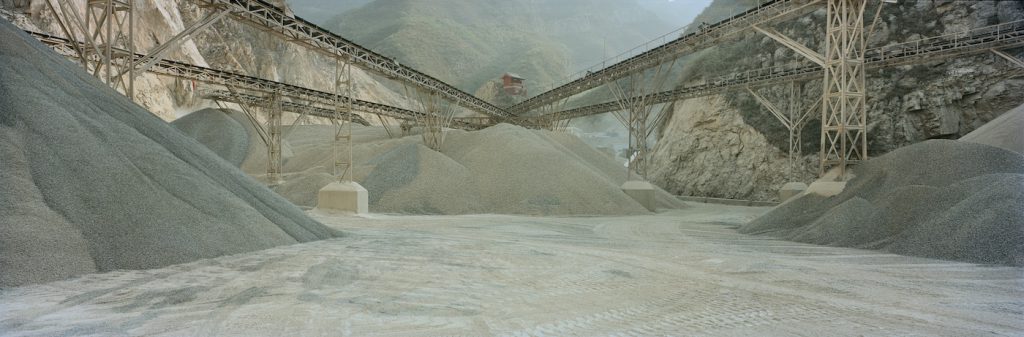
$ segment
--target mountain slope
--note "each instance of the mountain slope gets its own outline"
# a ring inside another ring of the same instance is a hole
[[[511,71],[527,78],[527,86],[537,88],[561,81],[568,73],[600,61],[605,57],[674,29],[635,1],[607,0],[592,1],[574,0],[502,1],[446,0],[441,1],[377,0],[359,8],[339,15],[325,25],[341,35],[439,78],[470,92],[474,92],[486,82]]]

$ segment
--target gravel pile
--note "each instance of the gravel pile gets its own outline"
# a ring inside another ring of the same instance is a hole
[[[962,137],[960,140],[970,142],[989,145],[999,147],[1019,153],[1024,154],[1024,104],[1012,110],[1007,112],[972,132]]]
[[[739,229],[745,233],[770,235],[796,241],[826,245],[879,249],[899,254],[972,262],[1024,266],[1024,157],[1017,153],[986,145],[950,140],[932,140],[902,148],[864,163],[853,170],[855,176],[841,194],[828,198],[809,194],[783,204]]]
[[[249,133],[246,127],[229,114],[217,109],[206,109],[189,114],[170,123],[175,127],[180,130],[188,136],[197,140],[205,145],[219,156],[236,166],[240,166],[250,154]]]
[[[0,163],[0,255],[0,287],[50,281],[98,271],[154,268],[201,259],[332,237],[336,233],[305,215],[299,208],[265,188],[213,152],[110,89],[76,65],[60,57],[6,21],[0,20]],[[226,154],[238,148],[225,146]]]
[[[380,213],[431,214],[479,214],[484,213],[546,215],[619,215],[648,213],[644,208],[619,189],[626,178],[624,167],[609,156],[594,149],[570,134],[531,130],[507,124],[503,124],[483,130],[471,132],[456,130],[449,131],[441,153],[423,146],[419,134],[391,140],[381,127],[354,126],[356,171],[353,178],[369,190],[370,211]],[[285,127],[284,132],[292,153],[284,161],[285,183],[274,187],[276,191],[299,206],[312,207],[316,204],[316,192],[331,181],[333,158],[330,144],[334,131],[331,125]],[[260,159],[259,163],[246,158],[243,170],[257,176],[263,175],[266,167],[263,145],[250,131],[250,143],[257,143],[250,154]],[[667,192],[658,190],[658,199],[662,208],[681,208],[683,204]],[[221,142],[234,143],[234,138],[202,139],[210,147],[219,147]],[[229,112],[235,119],[241,113]]]

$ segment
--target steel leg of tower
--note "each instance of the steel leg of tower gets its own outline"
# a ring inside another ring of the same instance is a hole
[[[86,40],[85,46],[75,48],[80,60],[88,71],[113,88],[122,91],[129,99],[134,100],[134,64],[135,50],[133,41],[134,35],[134,16],[132,2],[127,0],[86,0],[85,13],[78,13],[78,5],[69,0],[55,0],[57,4],[56,8],[51,1],[47,1],[46,5],[56,18],[61,29],[70,39],[80,35]]]
[[[825,67],[823,86],[823,97],[820,160],[819,174],[824,175],[827,170],[834,167],[838,170],[837,179],[845,179],[847,166],[867,159],[867,138],[865,70],[863,52],[865,47],[863,14],[865,9],[865,0],[829,0],[827,4]]]
[[[368,213],[368,191],[358,183],[353,180],[354,168],[352,120],[354,111],[353,106],[354,85],[350,60],[343,61],[342,56],[336,56],[335,85],[335,136],[333,144],[334,158],[334,172],[337,180],[318,190],[317,210],[328,212],[338,212],[359,214]],[[348,153],[342,153],[343,149]]]
[[[267,144],[268,156],[268,162],[267,179],[268,183],[273,185],[283,182],[282,171],[283,164],[282,151],[282,120],[281,97],[277,94],[273,94],[270,99],[270,104],[265,107],[268,116],[267,121],[268,140]]]

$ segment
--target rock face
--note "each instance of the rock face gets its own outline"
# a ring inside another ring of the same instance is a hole
[[[191,41],[187,41],[169,54],[168,59],[195,64],[327,91],[333,91],[334,61],[294,43],[288,43],[267,33],[226,18],[197,34]],[[190,25],[208,15],[208,11],[200,9],[192,1],[134,0],[136,19],[135,45],[138,52],[143,53],[169,40]],[[173,120],[188,112],[214,106],[213,102],[202,100],[200,91],[208,87],[201,84],[144,73],[136,79],[136,101],[164,120]],[[54,35],[63,36],[44,0],[6,0],[1,3],[13,21],[22,28],[35,30]],[[408,106],[405,100],[358,68],[352,68],[358,98],[391,105]],[[276,0],[269,3],[285,7],[284,0]],[[84,1],[76,1],[79,5],[84,7]],[[378,118],[366,118],[372,122]]]
[[[788,166],[785,153],[769,143],[765,136],[749,124],[733,110],[723,97],[710,97],[687,101],[676,105],[672,121],[663,132],[668,135],[660,141],[652,154],[650,177],[652,182],[676,194],[727,198],[768,200],[776,195],[775,190],[764,189],[763,186],[780,186],[787,181]],[[801,176],[808,176],[811,172],[800,172]]]
[[[672,117],[666,124],[654,152],[651,180],[673,193],[733,198],[774,199],[774,193],[785,180],[788,130],[746,92],[725,93],[720,100],[690,100],[677,103]],[[988,53],[910,66],[869,70],[867,74],[869,155],[875,157],[904,146],[935,138],[958,138],[1024,102],[1024,80],[1012,77],[1021,73],[1003,60]],[[868,39],[868,48],[958,32],[974,28],[1024,19],[1024,3],[1013,1],[936,1],[922,0],[885,4],[873,35]],[[792,51],[764,35],[749,35],[742,39],[697,53],[687,63],[683,72],[684,83],[689,84],[739,71],[806,62]],[[815,50],[822,50],[825,13],[822,9],[796,20],[775,24],[774,28]],[[820,110],[814,110],[802,131],[802,154],[807,165],[801,180],[813,179],[820,142]],[[716,0],[696,21],[715,22],[735,12],[728,9],[746,0]],[[821,97],[821,80],[797,84],[798,107],[806,109]],[[761,88],[760,93],[779,106],[788,101],[789,85]],[[869,2],[866,14],[869,26],[878,2]],[[1006,51],[1019,57],[1024,56],[1019,48]]]

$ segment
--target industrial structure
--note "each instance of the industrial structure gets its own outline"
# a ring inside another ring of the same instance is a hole
[[[868,47],[865,42],[877,22],[881,7],[870,23],[865,16],[866,0],[765,0],[749,10],[618,61],[582,73],[569,82],[504,109],[350,41],[261,0],[193,0],[209,13],[166,43],[144,53],[137,53],[132,43],[134,15],[130,0],[87,0],[86,13],[79,13],[69,0],[47,0],[48,9],[57,17],[64,37],[33,33],[36,37],[66,55],[78,59],[91,73],[133,98],[135,75],[146,71],[212,85],[205,98],[239,104],[257,128],[268,149],[268,180],[280,180],[281,111],[337,120],[335,173],[340,182],[351,183],[351,122],[369,123],[353,113],[359,111],[423,126],[425,143],[436,150],[442,146],[445,128],[477,129],[504,122],[535,128],[560,129],[576,118],[611,112],[629,130],[630,170],[645,180],[649,136],[665,115],[656,105],[735,90],[746,90],[789,130],[789,157],[794,166],[799,152],[800,127],[819,109],[822,122],[819,173],[837,167],[841,178],[847,166],[868,159],[865,73],[868,69],[921,63],[959,56],[992,52],[1024,71],[1024,62],[1000,50],[1024,46],[1024,20],[977,28],[972,30],[880,47]],[[163,56],[199,31],[228,17],[335,59],[334,92],[328,92],[167,60]],[[680,57],[749,34],[760,33],[795,51],[811,62],[732,73],[703,83],[666,89],[668,74]],[[420,102],[418,111],[354,99],[350,67],[357,67],[403,84],[406,96]],[[773,29],[771,25],[806,15],[825,6],[826,12],[824,51],[816,51]],[[757,92],[759,87],[823,79],[822,98],[810,107],[796,107],[795,88],[785,111]],[[565,104],[571,97],[601,86],[608,86],[615,96],[613,101],[565,109]],[[505,73],[502,89],[511,94],[527,96],[521,77]],[[455,118],[456,106],[480,113],[481,117]],[[266,115],[266,123],[257,122],[260,113]],[[348,158],[339,155],[347,146]]]
[[[512,73],[505,73],[502,77],[502,87],[506,95],[513,96],[524,96],[528,95],[527,90],[524,83],[524,78],[516,74]]]

